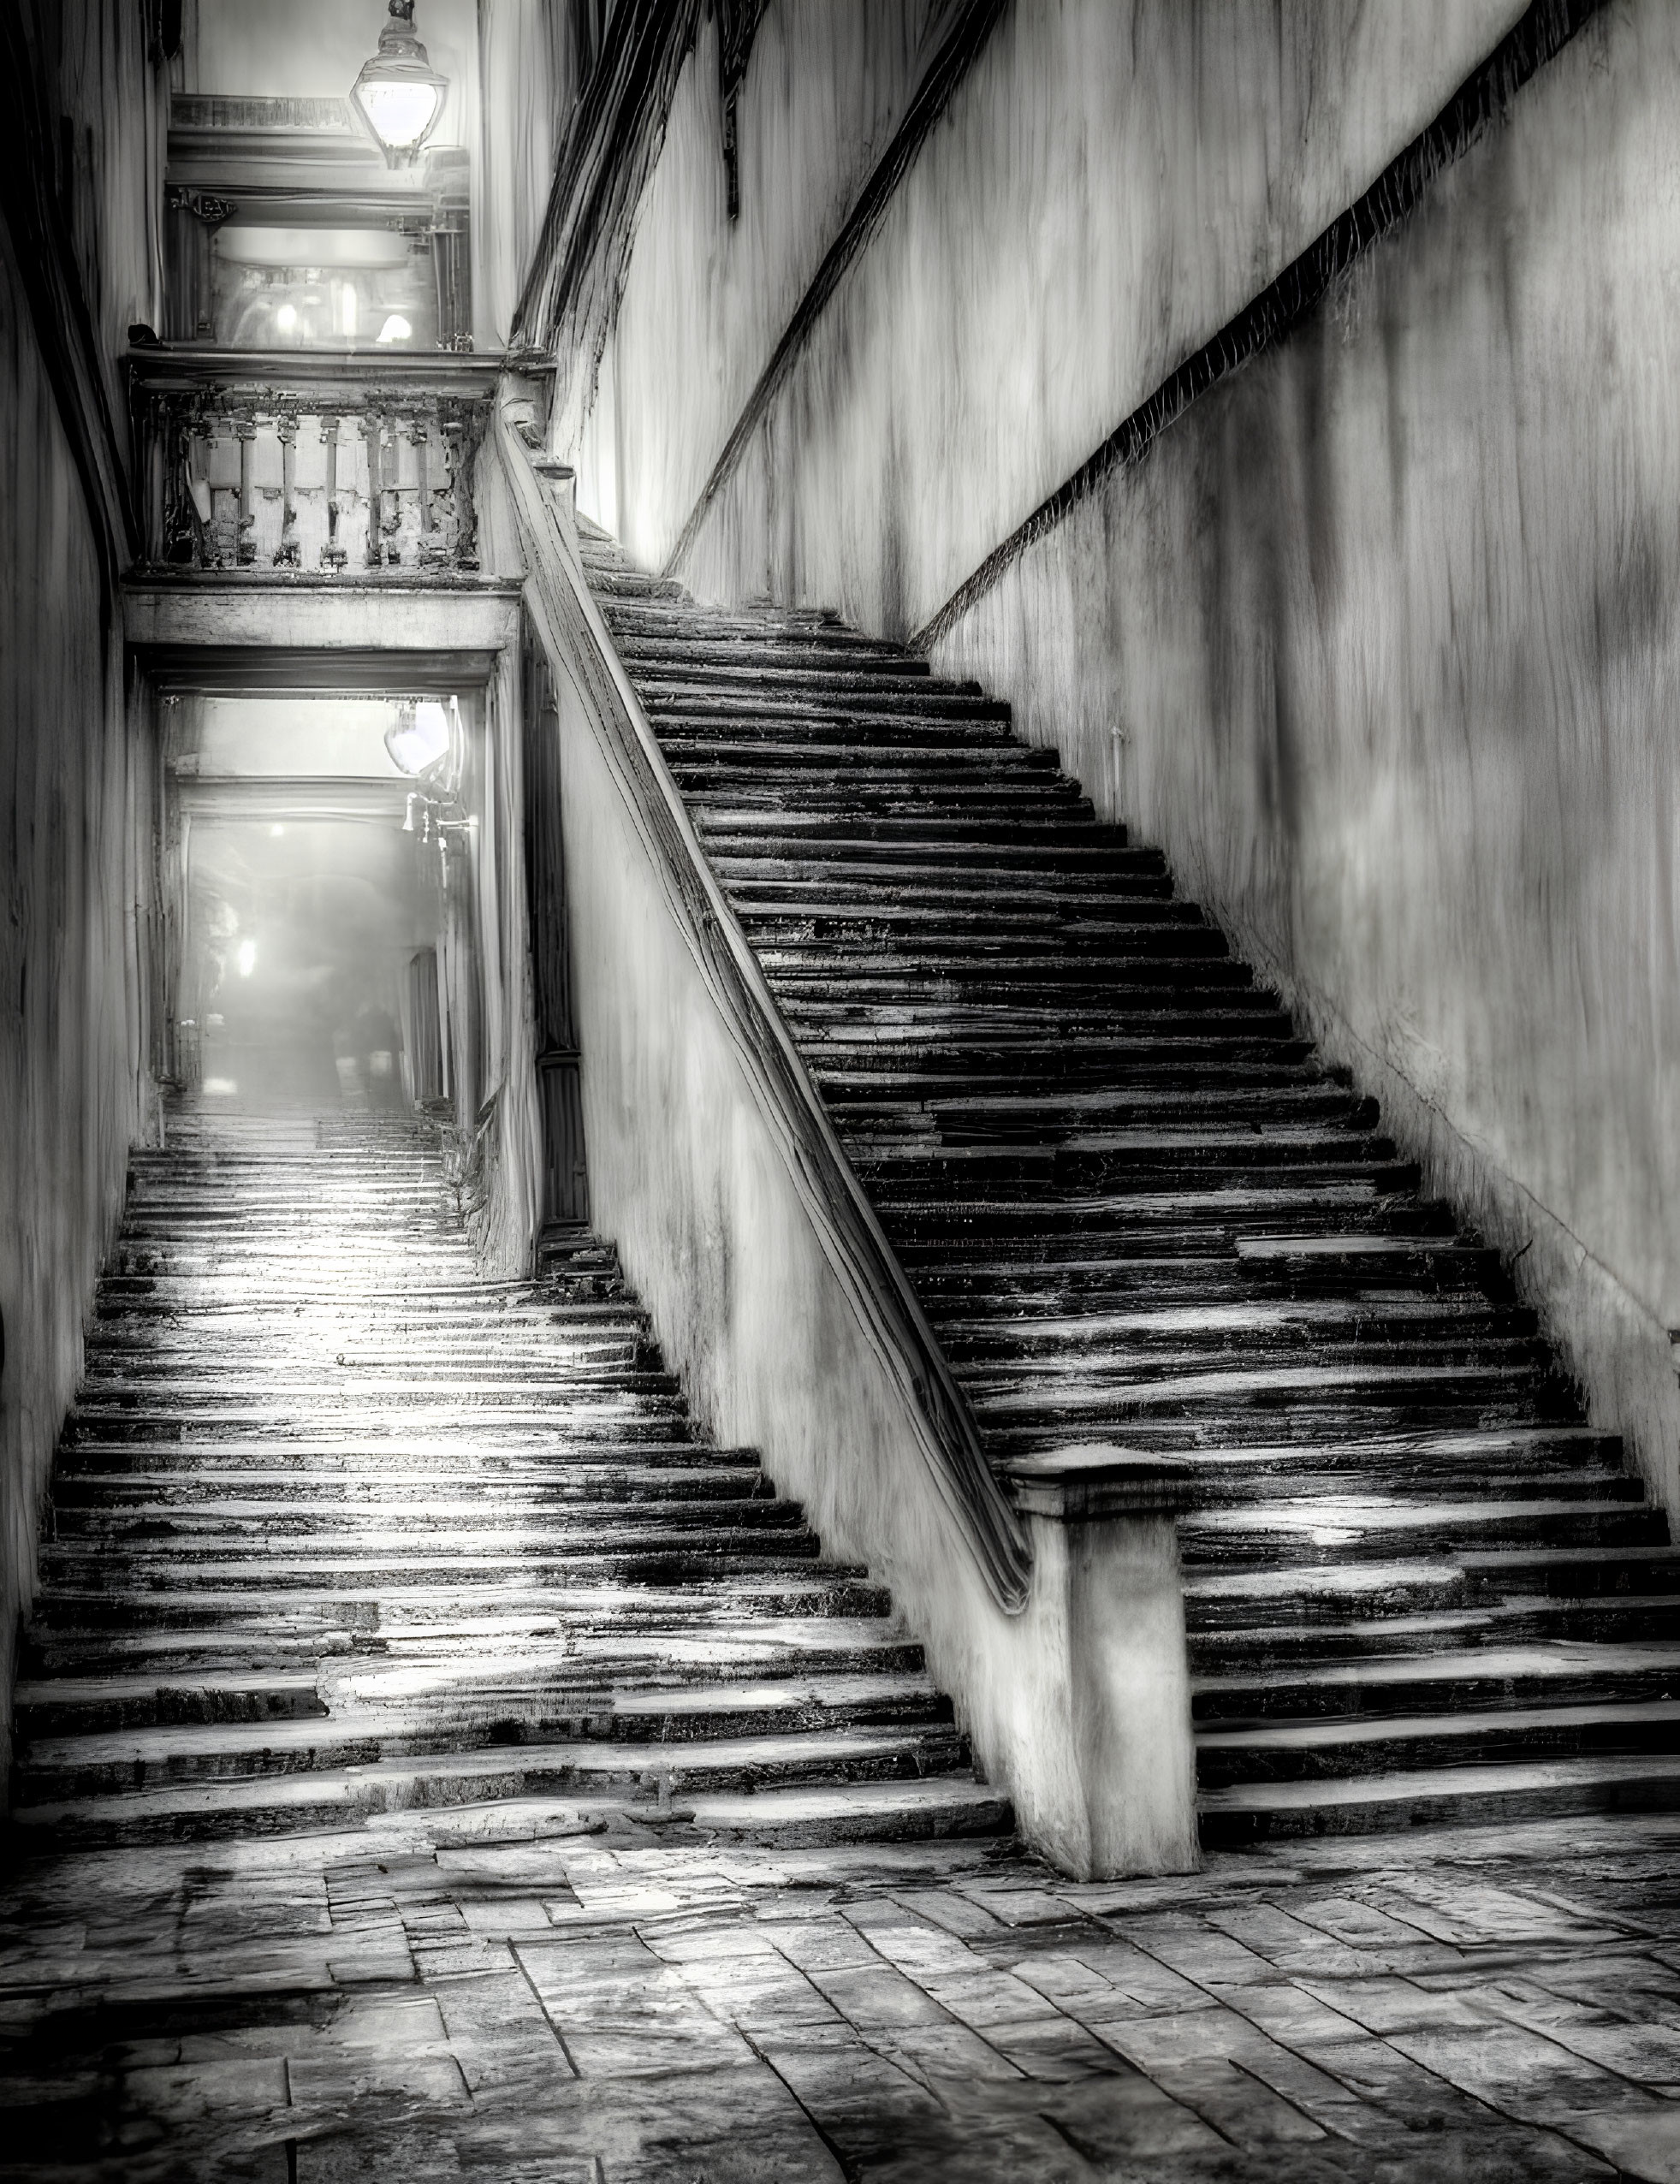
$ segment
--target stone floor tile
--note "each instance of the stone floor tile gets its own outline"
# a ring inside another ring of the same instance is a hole
[[[1251,1983],[1270,1984],[1277,1973],[1264,1956],[1200,1919],[1182,1914],[1158,1914],[1116,1925],[1122,1938],[1182,1978],[1211,1991]]]
[[[1590,2021],[1582,2016],[1562,2022],[1553,2015],[1525,2008],[1521,1999],[1498,1987],[1475,1990],[1476,2004],[1486,2010],[1511,2016],[1512,2021],[1538,2033],[1604,2070],[1658,2092],[1680,2087],[1680,2026],[1632,2023],[1625,2020],[1612,2022]]]
[[[370,2097],[382,2094],[411,2096],[430,2107],[452,2107],[472,2098],[457,2062],[452,2054],[392,2052],[368,2048],[347,2047],[309,2055],[288,2055],[285,2068],[292,2105],[299,2110],[353,2110]]]
[[[460,1906],[466,1926],[472,1933],[489,1939],[516,1935],[548,1934],[554,1931],[549,1914],[543,1902],[531,1898],[510,1897],[492,1900],[465,1899]]]
[[[1038,1993],[1054,2005],[1066,2010],[1083,1997],[1105,1998],[1116,1992],[1109,1981],[1078,1955],[1054,1949],[1020,1958],[1011,1964],[1009,1977]]]
[[[926,2084],[948,2079],[976,2083],[994,2079],[1020,2079],[1024,2074],[994,2045],[959,2023],[949,2021],[897,2027],[888,2031],[873,2027],[864,2035],[873,2050]]]
[[[1457,1877],[1410,1872],[1392,1876],[1370,1899],[1437,1940],[1457,1944],[1566,1943],[1573,1946],[1620,1938],[1620,1930],[1600,1919],[1564,1910],[1561,1906],[1485,1881],[1468,1884]]]
[[[758,1931],[772,1933],[776,1948],[809,1977],[844,1970],[869,1971],[881,1967],[883,1960],[866,1938],[843,1919],[834,1917],[822,1920],[777,1924]]]
[[[988,1884],[969,1882],[963,1884],[959,1891],[1003,1924],[1012,1926],[1056,1924],[1080,1915],[1060,1896],[1042,1889],[1007,1888]]]
[[[1209,1908],[1207,1923],[1284,1972],[1354,1977],[1367,1970],[1386,1971],[1386,1961],[1332,1937],[1267,1901],[1254,1900],[1244,1903]]]
[[[893,1900],[905,1909],[959,1938],[975,1938],[998,1934],[1003,1923],[982,1904],[953,1890],[899,1889],[893,1891]]]
[[[996,2024],[988,2028],[985,2038],[1028,2078],[1059,2083],[1089,2074],[1104,2074],[1113,2069],[1113,2053],[1095,2033],[1072,2018],[1058,2015],[1053,2017]]]
[[[1112,2062],[1107,2068],[1057,2086],[1036,2086],[1015,2096],[1018,2102],[1030,2097],[1036,2112],[1052,2124],[1071,2148],[1088,2161],[1106,2169],[1110,2163],[1124,2163],[1123,2175],[1130,2174],[1131,2163],[1197,2156],[1220,2157],[1229,2152],[1229,2142],[1191,2110],[1144,2074]]]
[[[1117,1939],[1100,1930],[1096,1934],[1077,1938],[1065,1952],[1089,1971],[1099,1975],[1114,1996],[1131,2010],[1176,2012],[1214,2005],[1214,1997],[1207,1991],[1128,1941]],[[1024,1963],[1019,1969],[1023,1979],[1027,1977]]]
[[[1680,2184],[1680,2111],[1643,2106],[1635,2112],[1612,2111],[1582,2119],[1570,2134],[1613,2164],[1619,2176],[1632,2184]]]
[[[852,2024],[866,2035],[874,2027],[889,2030],[905,2027],[950,2024],[953,2015],[917,1982],[903,1975],[877,1958],[867,1965],[825,1966],[809,1969],[808,1975],[827,2000]]]
[[[1006,1971],[977,1967],[973,1972],[929,1978],[925,1983],[926,1991],[943,2011],[974,2029],[987,2034],[996,2026],[1060,2021],[1062,2013],[1036,1990]]]
[[[1368,1967],[1379,1970],[1407,1970],[1416,1962],[1427,1961],[1436,1948],[1415,1927],[1355,1896],[1314,1895],[1291,1896],[1287,1909],[1293,1919],[1357,1952]]]
[[[1479,2011],[1463,1995],[1427,1995],[1404,1981],[1363,1981],[1351,1993],[1344,1982],[1327,1991],[1336,2007],[1380,2035],[1384,2045],[1420,2064],[1457,2090],[1519,2122],[1558,2129],[1575,2137],[1583,2119],[1612,2110],[1628,2115],[1653,2114],[1665,2105],[1544,2036]]]

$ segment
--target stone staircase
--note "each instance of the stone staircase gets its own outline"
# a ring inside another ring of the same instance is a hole
[[[1151,852],[1103,822],[1051,753],[1016,739],[1006,706],[819,612],[706,611],[581,526],[588,578],[712,862],[860,1176],[967,1392],[993,1459],[1094,1439],[1193,1457],[1202,1505],[1181,1524],[1205,1843],[1671,1803],[1680,1791],[1680,1557],[1613,1437],[1593,1430],[1493,1255],[1459,1230],[1382,1134],[1375,1105],[1325,1066]]]
[[[245,1117],[203,1107],[170,1117],[166,1152],[134,1154],[127,1215],[87,1345],[85,1381],[63,1436],[16,1704],[13,1843],[20,1850],[355,1826],[365,1816],[417,1805],[462,1807],[462,1822],[779,1843],[1008,1831],[1007,1801],[977,1781],[948,1706],[864,1573],[825,1564],[798,1507],[776,1499],[751,1452],[704,1443],[607,1247],[580,1240],[533,1283],[483,1282],[448,1199],[436,1139],[421,1125],[385,1116]]]

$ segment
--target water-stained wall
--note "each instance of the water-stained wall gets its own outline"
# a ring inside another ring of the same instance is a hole
[[[1189,352],[1208,338],[1373,179],[1522,11],[1516,0],[1410,0],[1343,9],[1297,0],[1189,5],[1179,0],[1068,0],[1007,7],[852,264],[703,525],[680,573],[703,590],[798,591],[883,626],[917,627],[992,548]],[[820,0],[779,0],[761,20],[739,103],[740,216],[726,218],[715,31],[703,30],[674,104],[661,163],[644,200],[614,345],[604,371],[601,432],[586,448],[582,487],[612,474],[623,541],[650,564],[665,561],[803,292],[900,120],[953,11],[904,0],[838,11]]]
[[[122,1200],[128,1146],[152,1121],[147,958],[151,933],[154,759],[145,709],[125,688],[120,605],[109,581],[106,555],[22,283],[13,235],[0,223],[0,862],[5,891],[0,940],[0,1293],[5,1350],[0,1370],[0,1690],[9,1708],[16,1621],[33,1589],[39,1512],[60,1421],[79,1377],[84,1315]],[[54,10],[43,61],[49,96],[64,115],[58,190],[74,253],[67,252],[102,339],[100,370],[114,394],[121,329],[155,310],[154,259],[145,179],[157,134],[140,9],[90,3]]]
[[[1680,1320],[1673,718],[1680,669],[1671,625],[1680,553],[1673,380],[1680,345],[1680,21],[1657,0],[1612,0],[1295,334],[1214,389],[1009,566],[947,632],[938,658],[1012,697],[1025,733],[1058,746],[1101,804],[1151,840],[1365,1084],[1439,1186],[1509,1252],[1604,1419],[1629,1431],[1650,1480],[1679,1504],[1680,1410],[1665,1330]],[[1151,6],[1008,9],[698,524],[679,573],[705,593],[832,602],[876,629],[917,628],[1058,484],[1361,191],[1513,24],[1515,7],[1321,9]],[[726,440],[739,372],[699,306],[731,290],[713,259],[774,253],[760,229],[799,223],[799,205],[745,193],[742,221],[678,279],[651,193],[620,326],[612,394],[624,532],[647,561],[662,561],[692,514],[694,482]],[[632,344],[692,359],[657,395]],[[694,444],[662,500],[654,472],[684,436]],[[672,125],[664,190],[698,129]],[[764,283],[763,353],[781,331]],[[755,98],[794,97],[754,68]]]

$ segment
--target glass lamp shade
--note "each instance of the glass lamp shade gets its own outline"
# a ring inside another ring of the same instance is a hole
[[[351,92],[351,102],[392,166],[411,164],[428,139],[442,112],[448,80],[431,69],[426,51],[413,29],[414,0],[390,0],[389,17],[381,32],[377,54],[364,66]]]
[[[448,755],[451,740],[449,712],[436,699],[401,700],[395,723],[386,731],[383,739],[389,756],[400,771],[411,777],[419,777]]]

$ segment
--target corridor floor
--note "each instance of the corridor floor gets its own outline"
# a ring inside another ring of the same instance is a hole
[[[644,1829],[543,1838],[513,1807],[382,1818],[352,1829],[234,1844],[81,1853],[32,1865],[0,1899],[0,2005],[5,2033],[0,2175],[8,2179],[485,2180],[485,2184],[804,2184],[804,2180],[1368,2179],[1387,2183],[1680,2177],[1680,1823],[1671,1818],[1546,1824],[1218,1857],[1192,1878],[1070,1886],[1007,1846],[977,1843],[772,1851],[663,1847]]]

